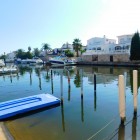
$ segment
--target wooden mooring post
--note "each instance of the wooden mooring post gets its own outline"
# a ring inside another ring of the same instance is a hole
[[[94,91],[96,91],[96,74],[94,74]]]
[[[138,80],[137,76],[138,78],[138,74],[137,70],[133,70],[133,97],[134,111],[134,115],[138,114],[137,113],[137,99],[138,91],[138,87],[137,82],[138,84]]]
[[[80,70],[81,74],[81,98],[83,98],[83,70],[82,69]]]
[[[60,80],[61,90],[61,104],[63,104],[63,71],[60,76]]]
[[[123,75],[119,75],[119,111],[121,120],[121,124],[124,124],[125,118],[126,117],[125,114],[125,89],[124,76]]]

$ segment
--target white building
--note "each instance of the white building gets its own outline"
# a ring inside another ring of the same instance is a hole
[[[118,44],[116,44],[115,49],[115,51],[122,51],[120,50],[124,51],[122,50],[130,52],[131,41],[133,36],[133,34],[129,34],[131,35],[124,35],[118,36]]]
[[[72,52],[74,52],[73,45],[68,43],[66,43],[62,45],[61,49],[62,51],[69,50]]]
[[[10,52],[12,53],[8,53],[6,56],[6,60],[4,61],[9,62],[14,62],[14,60],[16,57],[16,52]]]
[[[125,53],[130,54],[130,50],[131,42],[133,35],[134,34],[129,34],[131,35],[122,35],[118,36],[118,44],[116,44],[116,40],[114,39],[109,39],[104,36],[103,38],[99,37],[95,37],[88,40],[87,41],[87,50],[83,55],[101,54],[106,54],[121,53]]]
[[[95,37],[88,40],[87,41],[87,50],[92,50],[100,52],[110,52],[108,51],[113,49],[115,44],[116,44],[116,40],[114,39],[109,39],[104,36],[103,38],[99,37]]]

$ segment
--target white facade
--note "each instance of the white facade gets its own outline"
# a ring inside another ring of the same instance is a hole
[[[118,36],[118,44],[116,44],[115,48],[116,52],[118,50],[128,50],[130,52],[131,41],[133,36],[133,34],[129,34],[131,35],[124,35]]]
[[[63,50],[61,51],[70,50],[71,52],[75,51],[73,49],[73,45],[68,43],[64,43],[66,44],[63,44],[61,48]]]
[[[111,49],[114,48],[115,43],[116,45],[116,40],[114,39],[109,39],[104,36],[103,38],[99,37],[95,37],[88,40],[87,43],[87,50],[101,51],[104,52],[104,51],[107,52]]]
[[[129,44],[127,45],[131,44],[131,39],[132,41],[133,34],[129,35],[124,35],[118,36],[118,44]]]
[[[125,53],[130,54],[130,50],[131,42],[133,35],[134,34],[129,34],[131,35],[122,35],[118,36],[118,44],[116,44],[116,40],[114,39],[109,39],[104,36],[103,38],[99,37],[95,37],[88,40],[87,41],[87,51],[82,55],[86,55],[101,54],[106,54]]]
[[[6,56],[6,60],[4,61],[9,62],[14,62],[14,60],[16,57],[16,53],[14,52],[10,52],[12,53],[8,53]]]

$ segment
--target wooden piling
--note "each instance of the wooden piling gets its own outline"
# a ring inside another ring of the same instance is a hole
[[[122,125],[124,123],[125,119],[126,115],[125,117],[125,89],[124,76],[123,75],[119,75],[119,111]]]
[[[63,105],[63,73],[61,73],[60,79],[61,83],[60,81],[61,85],[61,102]]]
[[[94,74],[94,91],[96,91],[96,74]]]
[[[83,70],[81,68],[81,98],[83,98]]]
[[[138,84],[138,80],[137,76],[138,78],[138,74],[137,70],[133,70],[133,98],[134,110],[134,114],[137,114],[137,99],[138,89],[137,82]]]

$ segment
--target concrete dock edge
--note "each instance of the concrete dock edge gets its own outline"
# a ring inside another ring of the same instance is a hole
[[[14,139],[11,135],[10,133],[6,127],[3,122],[0,122],[0,140],[14,140]]]

